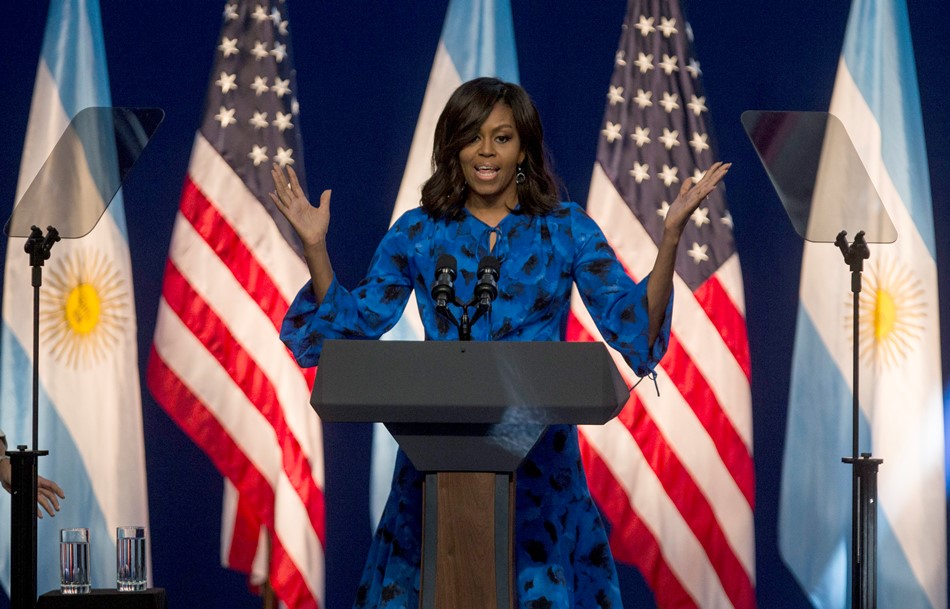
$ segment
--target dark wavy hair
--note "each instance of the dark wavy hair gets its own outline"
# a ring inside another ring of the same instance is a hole
[[[422,186],[421,206],[433,218],[461,219],[467,195],[467,187],[459,159],[459,152],[472,141],[497,103],[503,103],[511,108],[515,124],[525,156],[520,168],[526,176],[524,183],[516,185],[520,208],[515,212],[541,216],[553,210],[559,202],[557,182],[548,169],[547,154],[543,144],[543,129],[537,109],[524,89],[517,85],[496,79],[483,77],[466,82],[453,92],[438,120],[435,131],[432,161],[434,175]]]

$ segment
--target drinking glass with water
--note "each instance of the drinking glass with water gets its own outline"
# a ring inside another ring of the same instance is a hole
[[[117,591],[139,591],[146,590],[147,584],[146,561],[145,528],[141,526],[121,526],[117,528],[116,541],[116,573]]]
[[[88,528],[68,528],[61,529],[60,564],[61,592],[65,594],[80,594],[89,593],[91,589],[89,568],[90,564],[89,533]]]

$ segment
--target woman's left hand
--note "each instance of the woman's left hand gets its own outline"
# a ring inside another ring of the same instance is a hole
[[[705,198],[713,191],[729,170],[731,163],[724,163],[720,161],[713,164],[698,182],[694,182],[691,178],[684,181],[677,197],[670,206],[666,214],[664,227],[666,232],[673,231],[673,235],[679,236],[691,216]]]

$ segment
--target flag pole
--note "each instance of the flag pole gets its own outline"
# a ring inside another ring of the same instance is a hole
[[[263,584],[261,593],[262,603],[262,609],[277,609],[277,599],[273,588],[270,584],[270,580],[269,579]]]
[[[261,591],[262,605],[262,609],[278,609],[278,600],[273,587],[270,582],[270,573],[263,583]],[[269,530],[264,537],[265,548],[264,551],[267,558],[266,564],[270,565],[272,543],[271,532]]]
[[[876,565],[877,551],[877,471],[883,459],[874,459],[870,452],[859,453],[859,420],[860,414],[859,391],[859,297],[862,286],[863,261],[871,256],[863,230],[857,233],[853,242],[849,245],[846,238],[846,231],[840,231],[835,241],[852,273],[851,288],[853,295],[852,357],[853,379],[852,404],[852,457],[841,458],[843,462],[852,465],[852,546],[851,575],[852,609],[876,609],[877,603]]]

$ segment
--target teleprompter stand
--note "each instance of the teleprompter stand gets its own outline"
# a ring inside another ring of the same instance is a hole
[[[513,607],[514,472],[549,424],[603,424],[619,413],[630,394],[604,345],[597,343],[512,342],[325,341],[310,403],[325,422],[383,422],[417,469],[425,473],[422,567],[420,609],[453,609],[459,607],[509,609]]]
[[[32,451],[22,444],[10,454],[12,472],[11,555],[11,580],[10,597],[12,609],[34,609],[37,597],[37,503],[38,457],[49,454],[47,450],[38,450],[39,434],[40,290],[42,284],[42,268],[51,255],[52,246],[62,238],[79,238],[89,233],[96,225],[163,118],[164,112],[154,108],[135,109],[129,108],[94,107],[82,110],[73,118],[15,207],[5,226],[5,232],[10,238],[25,237],[24,248],[30,259],[33,295],[32,420]],[[39,226],[47,226],[45,233]]]
[[[845,231],[840,231],[835,241],[851,271],[851,282],[853,317],[852,331],[854,343],[852,351],[853,398],[852,409],[852,457],[841,458],[843,462],[852,465],[852,604],[854,609],[873,609],[877,607],[876,565],[877,533],[877,471],[883,459],[874,459],[869,451],[859,454],[859,371],[859,353],[857,345],[859,333],[859,297],[862,286],[863,261],[871,256],[863,231],[859,231],[850,245],[847,241]]]
[[[42,283],[42,266],[50,257],[52,246],[61,239],[57,230],[50,225],[45,233],[34,225],[24,245],[24,249],[29,256],[32,269],[31,282],[33,289],[33,356],[32,385],[32,450],[27,450],[27,445],[18,445],[18,450],[10,453],[12,474],[11,543],[12,562],[11,567],[11,609],[32,609],[37,595],[36,575],[37,555],[37,530],[36,509],[38,497],[37,483],[38,473],[38,458],[49,453],[45,450],[38,450],[39,388],[39,336],[40,290]]]
[[[897,239],[897,233],[843,125],[831,114],[820,112],[771,112],[749,111],[742,114],[743,124],[797,233],[809,242],[834,243],[840,250],[851,273],[852,310],[852,455],[841,460],[852,466],[852,507],[851,596],[853,609],[877,609],[877,472],[882,460],[873,458],[870,452],[859,453],[859,324],[860,318],[859,299],[862,283],[863,261],[870,257],[869,243],[891,243]],[[852,243],[846,238],[850,230],[855,235]]]

